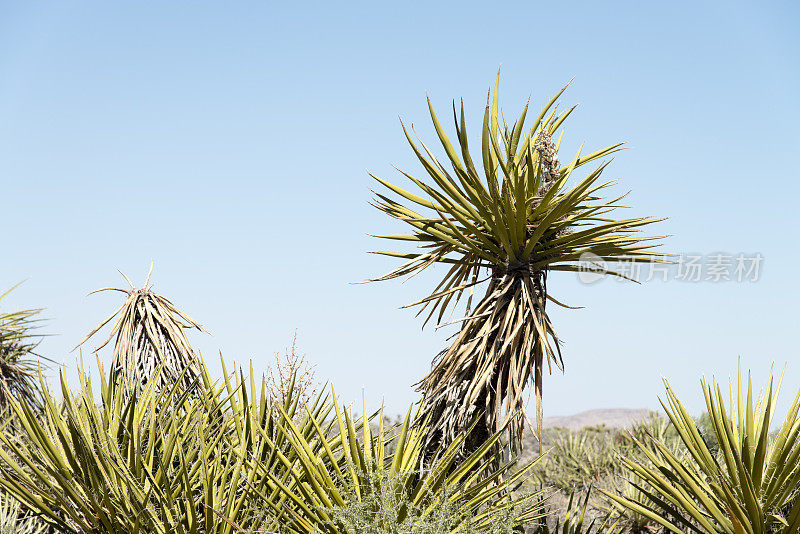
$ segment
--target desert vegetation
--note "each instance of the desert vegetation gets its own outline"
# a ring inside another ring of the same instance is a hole
[[[446,159],[438,158],[404,126],[406,136],[426,175],[424,180],[403,172],[416,193],[379,178],[374,206],[412,229],[410,234],[381,234],[380,238],[417,246],[410,251],[379,251],[405,262],[377,280],[401,278],[439,267],[443,274],[430,294],[413,303],[429,322],[455,324],[455,333],[417,386],[422,398],[397,419],[344,404],[331,385],[318,384],[309,363],[292,349],[268,369],[231,365],[221,357],[221,376],[213,376],[187,334],[203,326],[151,287],[149,272],[142,288],[103,288],[122,293],[125,301],[82,340],[82,348],[106,327],[108,334],[94,352],[81,352],[76,387],[60,369],[55,388],[44,379],[37,352],[38,310],[9,311],[0,316],[0,533],[247,533],[503,533],[676,532],[754,534],[800,532],[800,392],[781,421],[774,420],[779,384],[771,377],[761,394],[742,369],[726,393],[716,381],[701,383],[707,413],[695,420],[666,381],[663,410],[625,429],[593,427],[577,431],[542,428],[544,368],[563,368],[562,350],[545,304],[562,305],[547,288],[550,273],[577,271],[585,254],[603,261],[664,262],[670,257],[657,251],[660,237],[638,233],[657,218],[614,218],[624,196],[606,195],[614,183],[600,178],[620,144],[574,156],[563,166],[558,157],[563,124],[574,108],[557,114],[558,93],[527,124],[528,106],[509,124],[499,108],[497,81],[488,98],[480,132],[480,164],[471,156],[464,110],[453,107],[456,143],[451,142],[429,101],[430,116]],[[535,393],[536,432],[526,433],[524,393]],[[108,370],[101,363],[104,347],[113,348]]]
[[[524,436],[524,391],[532,383],[535,392],[537,431],[541,435],[543,376],[544,366],[563,369],[563,359],[555,329],[546,312],[547,301],[564,306],[548,292],[547,273],[580,270],[579,261],[589,255],[597,261],[662,262],[665,254],[653,251],[659,238],[638,235],[639,228],[658,221],[652,218],[615,219],[611,216],[624,196],[605,198],[601,196],[614,181],[600,181],[608,161],[602,162],[573,185],[570,180],[579,168],[620,151],[622,142],[584,155],[581,148],[566,166],[557,159],[565,122],[575,107],[557,115],[557,102],[566,86],[543,107],[530,127],[526,123],[528,103],[514,122],[509,124],[499,109],[499,74],[489,95],[480,132],[482,168],[479,172],[470,153],[463,103],[459,114],[453,101],[453,114],[457,143],[453,146],[428,99],[431,119],[451,170],[442,165],[420,139],[416,143],[404,125],[405,136],[428,176],[424,181],[402,171],[423,197],[373,176],[396,200],[377,192],[374,205],[391,217],[412,226],[413,233],[376,236],[387,240],[416,243],[418,247],[414,252],[379,251],[385,255],[406,259],[405,263],[377,280],[412,276],[437,264],[448,266],[444,276],[429,296],[411,304],[441,325],[449,310],[460,312],[459,329],[451,345],[436,357],[431,372],[419,382],[423,415],[429,419],[425,448],[433,452],[470,427],[466,448],[475,449],[501,427],[507,427],[511,451],[518,452]],[[473,309],[472,296],[483,286],[485,292]],[[464,308],[457,307],[464,293],[468,294]]]

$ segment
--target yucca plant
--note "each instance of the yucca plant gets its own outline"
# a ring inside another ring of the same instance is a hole
[[[607,509],[616,517],[618,524],[628,532],[632,534],[645,534],[660,530],[664,531],[647,516],[628,508],[616,506],[612,502],[607,505]],[[649,507],[653,506],[650,498],[640,489],[643,485],[643,481],[633,473],[626,473],[618,478],[618,486],[613,490],[620,494],[625,498],[642,503]]]
[[[681,455],[668,446],[656,440],[647,443],[639,442],[639,451],[646,459],[623,458],[624,466],[642,482],[634,484],[644,497],[606,493],[618,506],[638,513],[672,532],[705,532],[739,534],[800,533],[800,391],[795,399],[775,436],[770,431],[781,381],[775,387],[771,373],[765,392],[755,394],[749,375],[745,386],[740,370],[736,386],[730,385],[727,407],[724,393],[714,380],[710,385],[703,379],[702,387],[712,427],[720,449],[715,453],[709,447],[697,425],[666,380],[666,400],[662,404],[688,453]]]
[[[289,477],[282,469],[281,458],[293,459],[293,452],[285,434],[275,425],[265,381],[241,373],[225,375],[221,385],[215,387],[201,363],[201,376],[206,386],[198,393],[185,392],[178,401],[164,402],[178,394],[180,381],[156,393],[156,379],[126,399],[122,390],[111,386],[100,367],[100,405],[96,404],[90,376],[79,368],[79,392],[73,393],[61,373],[61,404],[46,387],[44,391],[44,416],[39,416],[26,404],[12,401],[11,406],[21,425],[23,433],[0,430],[0,487],[59,531],[79,533],[110,533],[185,534],[249,532],[277,526],[263,510],[260,494],[266,491],[267,473],[281,481]],[[321,396],[306,409],[318,419],[327,419],[330,403]],[[298,401],[289,394],[280,410],[292,417],[297,409]],[[313,429],[310,424],[301,423],[309,436]]]
[[[39,324],[39,308],[0,313],[0,411],[4,411],[12,397],[35,406],[39,405],[38,383],[36,379],[39,365],[39,357],[34,352],[40,338],[35,331]],[[17,285],[0,295],[0,303]]]
[[[576,492],[571,492],[565,510],[553,520],[552,516],[542,519],[538,525],[533,529],[533,534],[609,534],[622,532],[617,521],[609,513],[605,517],[592,519],[588,524],[584,524],[592,487],[588,487],[582,502],[580,496],[575,500]],[[551,529],[548,523],[548,518],[553,524]]]
[[[518,119],[510,124],[500,119],[498,103],[498,80],[487,101],[481,132],[480,166],[470,154],[463,102],[459,113],[453,108],[457,144],[452,144],[428,100],[430,115],[447,160],[440,162],[422,141],[417,142],[403,125],[407,140],[428,176],[423,179],[401,173],[420,190],[417,194],[373,176],[388,191],[376,194],[374,205],[391,217],[412,226],[412,233],[376,236],[417,245],[421,250],[376,252],[406,260],[401,266],[376,280],[384,280],[414,275],[437,263],[449,267],[432,293],[412,304],[442,325],[447,319],[447,312],[456,309],[464,294],[469,293],[460,329],[451,345],[435,359],[432,371],[418,383],[424,398],[420,417],[430,422],[425,449],[431,453],[453,441],[481,413],[484,419],[466,439],[466,450],[474,450],[501,427],[508,427],[512,451],[521,449],[524,429],[524,392],[532,381],[536,399],[537,432],[541,437],[543,366],[564,368],[558,338],[546,311],[547,300],[559,304],[548,292],[548,274],[557,271],[581,271],[581,258],[589,257],[599,261],[662,261],[662,256],[652,251],[656,237],[637,236],[637,230],[656,221],[651,218],[614,219],[610,213],[622,206],[621,197],[605,198],[601,196],[614,181],[600,181],[608,162],[602,163],[571,185],[579,168],[621,150],[621,142],[584,155],[581,150],[564,166],[556,156],[562,138],[559,129],[575,107],[557,116],[556,102],[566,87],[545,105],[530,126],[526,126],[527,103]],[[472,293],[482,286],[486,291],[473,309]]]
[[[155,374],[156,369],[161,369],[157,376],[159,381],[154,387],[157,392],[180,378],[180,390],[186,390],[202,386],[199,360],[187,338],[185,330],[193,328],[204,331],[201,325],[177,308],[167,299],[153,292],[149,284],[152,271],[152,265],[142,288],[137,289],[127,276],[123,275],[131,289],[124,289],[107,287],[91,292],[116,291],[126,294],[126,300],[120,307],[85,337],[78,346],[82,345],[105,326],[116,318],[109,335],[94,352],[98,351],[115,339],[111,371],[111,383],[120,385],[127,396],[140,390]]]
[[[404,532],[490,532],[497,522],[517,527],[541,515],[540,508],[531,506],[534,495],[513,492],[528,472],[529,466],[514,470],[514,464],[508,463],[479,480],[478,475],[488,469],[494,458],[493,446],[502,436],[498,432],[462,462],[457,463],[459,447],[464,438],[463,433],[425,469],[420,470],[424,429],[412,424],[412,411],[408,412],[399,430],[391,433],[385,426],[381,411],[370,418],[365,412],[359,420],[353,417],[349,409],[339,408],[334,396],[335,415],[332,428],[323,420],[311,417],[316,432],[310,436],[295,425],[289,414],[283,413],[282,422],[296,455],[294,461],[284,460],[284,471],[293,475],[288,481],[269,473],[271,495],[264,494],[264,500],[287,531],[303,534],[319,533]],[[379,421],[376,430],[369,423],[374,420]]]
[[[643,482],[636,474],[626,469],[618,459],[622,455],[652,467],[647,457],[639,449],[642,445],[652,451],[658,450],[656,444],[669,448],[677,459],[684,458],[687,453],[676,431],[668,418],[653,412],[633,425],[630,429],[620,432],[617,436],[616,454],[613,460],[615,467],[611,483],[601,488],[618,493],[629,499],[652,505],[651,500],[642,490]],[[660,528],[647,517],[633,510],[617,507],[605,497],[604,507],[617,518],[619,526],[632,534],[649,533]]]
[[[618,433],[616,440],[619,449],[624,450],[637,447],[637,443],[649,443],[658,442],[676,447],[680,442],[677,432],[672,425],[669,419],[655,412],[650,412],[648,415],[632,424],[628,429]]]
[[[616,468],[616,460],[613,441],[610,436],[591,436],[584,432],[571,432],[556,439],[553,446],[543,458],[542,466],[537,474],[540,481],[548,484],[564,492],[574,492],[597,484],[599,480],[613,473]]]

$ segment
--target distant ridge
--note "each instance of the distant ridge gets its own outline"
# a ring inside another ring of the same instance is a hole
[[[595,409],[568,416],[545,417],[543,421],[544,428],[561,427],[576,431],[588,426],[604,425],[609,427],[624,428],[628,428],[633,424],[647,417],[652,410],[644,409],[611,408],[609,409]]]

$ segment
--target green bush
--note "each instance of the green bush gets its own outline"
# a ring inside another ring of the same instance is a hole
[[[263,493],[264,501],[287,531],[300,533],[423,532],[436,533],[497,532],[498,528],[518,528],[538,517],[542,513],[534,504],[534,494],[514,492],[532,465],[516,470],[512,462],[495,469],[499,454],[495,446],[500,440],[502,430],[462,461],[458,461],[465,440],[462,434],[434,460],[423,467],[424,424],[414,425],[410,409],[396,433],[388,431],[380,412],[372,418],[365,415],[356,420],[348,409],[340,409],[334,396],[335,414],[332,433],[326,420],[310,417],[317,431],[310,436],[299,431],[289,414],[284,412],[281,425],[289,436],[295,461],[284,460],[286,471],[292,474],[291,480],[280,480],[272,473],[268,474],[270,495]],[[370,424],[374,419],[379,423],[374,432]]]
[[[453,501],[449,488],[445,488],[431,495],[429,506],[422,510],[415,506],[410,496],[405,492],[395,491],[401,482],[382,469],[360,477],[368,484],[360,488],[361,498],[348,500],[342,505],[329,508],[325,510],[330,516],[330,527],[338,532],[350,532],[362,534],[384,534],[388,532],[399,534],[448,534],[452,533],[467,534],[478,532],[489,534],[508,534],[521,532],[521,526],[517,519],[521,514],[520,505],[495,512],[490,522],[478,526],[461,503]],[[396,511],[404,509],[412,511],[405,518],[399,519]],[[345,481],[345,486],[352,490],[353,486]],[[532,503],[525,503],[532,509]],[[340,488],[347,494],[348,489]]]

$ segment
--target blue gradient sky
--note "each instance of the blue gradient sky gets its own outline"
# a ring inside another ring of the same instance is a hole
[[[408,283],[349,284],[386,271],[392,262],[365,253],[378,245],[365,234],[398,231],[398,227],[367,204],[371,185],[366,170],[401,181],[391,164],[419,173],[399,128],[398,115],[415,124],[423,138],[431,139],[424,93],[445,113],[453,98],[463,97],[474,129],[496,69],[501,65],[501,104],[509,116],[518,112],[529,95],[537,107],[570,78],[576,77],[562,102],[581,104],[567,123],[563,160],[583,141],[592,149],[624,139],[632,148],[617,157],[607,175],[621,179],[620,192],[631,189],[630,215],[669,216],[661,229],[674,253],[759,252],[765,257],[761,279],[754,284],[669,283],[581,285],[572,274],[553,275],[548,286],[557,298],[586,309],[551,312],[565,344],[566,372],[545,379],[545,415],[562,415],[597,407],[656,407],[662,375],[669,378],[693,410],[700,412],[699,380],[702,374],[728,377],[740,357],[762,379],[771,363],[789,363],[786,386],[796,391],[800,384],[797,331],[798,150],[800,146],[800,9],[796,3],[690,2],[517,3],[271,4],[264,2],[2,2],[0,6],[0,202],[4,224],[0,287],[29,278],[3,305],[46,307],[48,337],[41,350],[73,371],[77,354],[68,351],[120,301],[117,294],[85,296],[92,288],[124,284],[117,267],[140,283],[153,259],[155,288],[203,323],[214,336],[192,336],[216,371],[217,353],[262,367],[298,333],[299,346],[346,399],[366,397],[398,413],[416,398],[411,385],[424,374],[450,332],[424,329],[411,311],[397,309],[428,291],[436,275],[422,276]]]

